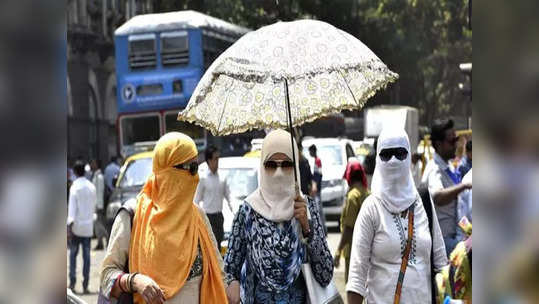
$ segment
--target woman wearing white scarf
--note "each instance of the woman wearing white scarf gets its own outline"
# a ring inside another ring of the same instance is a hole
[[[234,220],[225,261],[226,280],[228,284],[227,293],[229,303],[234,304],[241,302],[245,304],[256,303],[306,303],[306,287],[301,271],[301,265],[308,256],[316,280],[323,286],[329,285],[333,274],[333,261],[324,234],[318,209],[311,198],[296,197],[294,171],[299,175],[297,149],[295,169],[292,160],[292,148],[289,133],[283,130],[276,130],[269,133],[264,140],[262,149],[259,188],[249,195],[238,211]],[[302,231],[307,246],[304,246],[297,231]],[[311,217],[308,221],[307,207]]]
[[[427,215],[414,184],[410,169],[411,161],[411,151],[407,133],[401,128],[384,128],[379,137],[376,158],[376,166],[372,181],[371,194],[364,202],[358,216],[354,230],[348,284],[347,282],[348,303],[362,303],[363,299],[368,303],[393,303],[402,260],[408,237],[408,218],[410,209],[414,212],[412,243],[407,267],[402,285],[400,304],[431,303],[431,244],[433,244],[434,260],[435,269],[441,269],[447,262],[443,240],[435,212],[433,212],[433,235],[431,239]]]

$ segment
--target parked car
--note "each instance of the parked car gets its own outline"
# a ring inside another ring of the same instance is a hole
[[[219,165],[218,174],[227,180],[230,190],[231,205],[234,212],[231,212],[226,202],[223,202],[224,232],[224,239],[221,245],[223,255],[226,251],[229,237],[232,227],[234,216],[246,197],[258,188],[258,172],[260,165],[260,159],[252,157],[223,157],[219,159]],[[199,175],[202,177],[208,173],[208,167],[205,162],[199,166]]]
[[[107,204],[105,218],[106,216],[106,224],[108,233],[110,233],[115,216],[119,209],[127,200],[135,198],[138,194],[152,171],[152,162],[153,152],[149,151],[150,152],[141,152],[128,157],[121,168],[118,178],[116,182],[116,186],[109,199],[109,203]]]
[[[352,147],[352,141],[347,139],[327,138],[307,138],[302,141],[303,153],[309,162],[311,169],[314,167],[314,160],[310,155],[308,149],[313,143],[317,148],[317,153],[322,163],[322,187],[321,196],[322,206],[327,220],[335,220],[339,221],[343,206],[344,201],[349,187],[343,177],[348,161],[357,158]]]

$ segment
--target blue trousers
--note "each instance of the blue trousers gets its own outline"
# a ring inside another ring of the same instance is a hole
[[[91,237],[83,237],[73,236],[70,246],[70,260],[69,271],[70,285],[74,286],[76,282],[76,260],[78,253],[79,249],[79,245],[82,245],[83,265],[83,289],[87,289],[89,284],[90,264],[90,247]]]

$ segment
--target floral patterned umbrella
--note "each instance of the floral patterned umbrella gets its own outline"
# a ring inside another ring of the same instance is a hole
[[[209,130],[215,135],[225,135],[244,132],[252,129],[275,128],[290,129],[292,149],[294,150],[292,126],[298,126],[329,114],[346,110],[360,109],[377,90],[396,80],[399,76],[390,70],[371,50],[355,37],[324,22],[313,20],[302,20],[290,22],[279,22],[246,34],[216,59],[206,72],[197,86],[186,108],[178,114],[178,119],[198,124]],[[295,185],[297,194],[300,186]],[[295,164],[295,152],[292,158]]]
[[[225,135],[244,132],[252,129],[275,128],[286,128],[290,125],[297,126],[335,112],[361,109],[365,103],[376,91],[397,79],[398,75],[390,70],[371,50],[355,37],[324,22],[313,20],[302,20],[290,22],[279,22],[246,34],[216,59],[206,72],[197,86],[186,108],[178,114],[178,119],[198,124],[209,130],[215,135]]]

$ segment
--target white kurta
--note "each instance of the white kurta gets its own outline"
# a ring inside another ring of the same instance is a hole
[[[370,195],[363,204],[358,216],[354,229],[348,282],[345,290],[354,292],[363,296],[366,303],[392,303],[408,234],[408,215],[404,218],[398,214],[391,214],[374,195]],[[428,225],[428,219],[419,196],[414,211],[414,232],[410,257],[404,279],[401,295],[401,304],[431,303],[431,285],[430,268],[431,238]],[[435,269],[439,269],[448,263],[443,240],[441,232],[435,212],[433,212],[434,226],[434,259]]]

